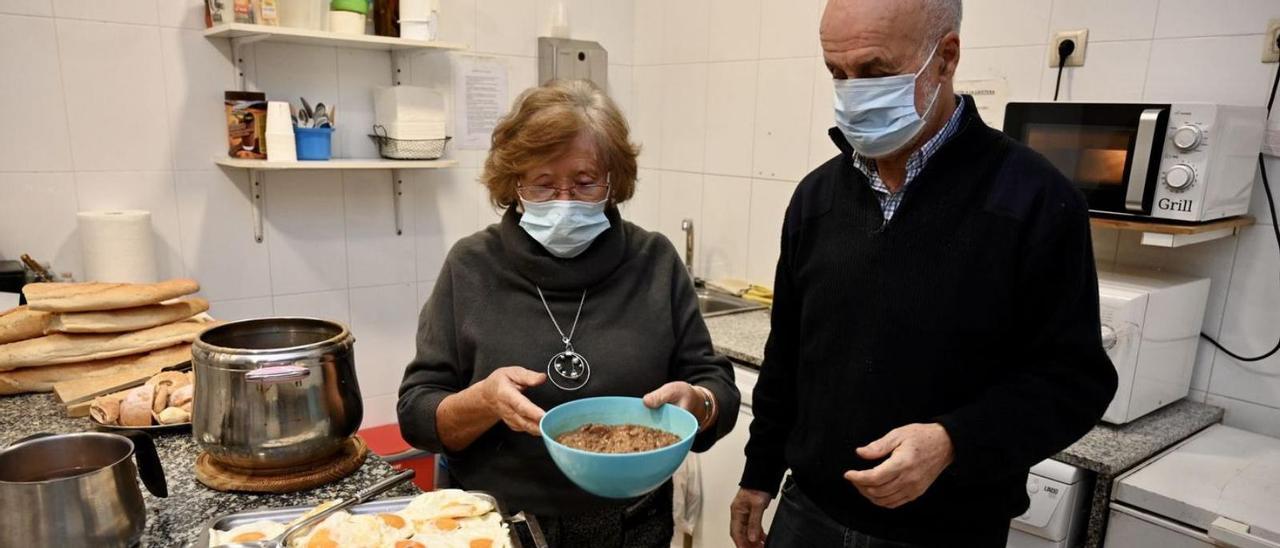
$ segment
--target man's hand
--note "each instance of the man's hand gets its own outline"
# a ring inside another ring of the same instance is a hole
[[[862,495],[877,505],[887,508],[897,508],[920,497],[954,459],[954,450],[948,433],[939,423],[926,424],[911,424],[894,429],[881,438],[856,450],[860,457],[867,460],[888,459],[872,469],[846,472],[844,477],[853,484]]]
[[[763,514],[770,503],[772,497],[767,493],[760,491],[748,489],[740,489],[731,504],[731,537],[737,548],[762,548],[766,537],[762,524]]]

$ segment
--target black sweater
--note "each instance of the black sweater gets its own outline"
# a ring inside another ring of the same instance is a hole
[[[732,429],[738,416],[739,398],[728,359],[714,352],[707,329],[698,309],[693,283],[669,240],[624,221],[612,207],[607,213],[611,226],[583,254],[569,260],[552,257],[518,225],[521,214],[509,209],[501,222],[458,242],[449,253],[433,292],[420,315],[416,357],[406,370],[399,393],[398,414],[402,435],[415,447],[438,453],[445,452],[437,430],[436,411],[442,399],[488,377],[497,368],[517,364],[541,373],[552,356],[565,348],[536,292],[535,284],[541,287],[561,326],[568,332],[584,289],[589,289],[572,345],[591,363],[590,383],[576,392],[566,392],[546,383],[525,393],[534,404],[546,409],[573,399],[604,395],[641,396],[671,380],[682,380],[711,389],[720,407],[718,423],[695,438],[693,451],[703,451]],[[598,498],[576,487],[553,464],[541,439],[513,431],[500,421],[463,451],[447,453],[450,473],[464,488],[491,492],[511,511],[528,511],[541,515],[567,516],[629,503]]]
[[[786,212],[776,277],[772,328],[755,394],[743,487],[774,493],[789,467],[802,491],[838,522],[873,536],[917,543],[963,545],[966,531],[977,534],[999,530],[1028,506],[1024,483],[1029,467],[1075,441],[1097,423],[1116,390],[1116,374],[1101,345],[1097,286],[1086,203],[1081,195],[1043,157],[983,124],[968,97],[959,132],[934,155],[910,187],[893,219],[883,226],[880,207],[864,176],[851,164],[851,148],[836,129],[830,133],[843,153],[810,173],[799,185]],[[954,442],[955,461],[922,497],[893,511],[874,506],[841,476],[845,471],[875,466],[855,455],[855,449],[904,424],[941,422]]]

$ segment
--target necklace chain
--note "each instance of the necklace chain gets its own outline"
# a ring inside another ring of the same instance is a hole
[[[584,290],[570,331],[567,337],[559,325],[546,300],[541,288],[535,285],[538,294],[543,305],[555,327],[561,336],[563,343],[567,346],[571,346],[571,341],[576,331],[576,327],[584,305],[587,292],[588,291]]]

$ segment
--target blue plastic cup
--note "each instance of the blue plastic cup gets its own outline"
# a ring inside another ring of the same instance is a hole
[[[574,483],[586,491],[601,497],[623,499],[641,496],[659,487],[673,475],[689,452],[698,428],[696,417],[684,409],[668,404],[656,409],[649,409],[639,397],[595,397],[572,401],[558,406],[546,413],[539,424],[542,436],[553,462]],[[654,450],[634,453],[597,453],[572,448],[556,442],[554,438],[587,423],[614,425],[633,424],[660,429],[676,435],[681,440],[672,445]]]
[[[310,128],[294,127],[297,155],[297,160],[331,160],[331,147],[333,127]]]

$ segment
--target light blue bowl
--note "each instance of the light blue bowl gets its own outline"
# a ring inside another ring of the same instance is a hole
[[[688,454],[698,427],[696,418],[684,409],[668,404],[656,409],[647,408],[639,397],[595,397],[572,401],[558,406],[545,413],[540,423],[542,437],[553,461],[571,481],[586,491],[601,497],[621,499],[638,497],[658,488],[672,476]],[[614,424],[634,424],[656,428],[670,432],[680,437],[680,441],[670,446],[646,452],[617,454],[597,453],[571,448],[557,442],[553,438],[587,423]]]

